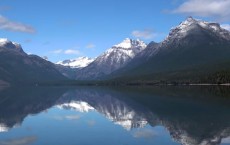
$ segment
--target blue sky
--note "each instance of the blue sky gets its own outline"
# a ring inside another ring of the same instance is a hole
[[[209,21],[216,21],[225,25],[226,28],[229,28],[230,12],[230,1],[226,0],[145,0],[59,0],[0,0],[0,37],[9,39],[17,42],[21,44],[25,52],[35,54],[41,56],[47,56],[50,61],[55,62],[60,60],[76,58],[80,56],[96,57],[113,45],[118,43],[128,37],[135,39],[139,38],[148,43],[152,41],[160,42],[166,37],[172,27],[176,26],[188,16],[191,16]]]

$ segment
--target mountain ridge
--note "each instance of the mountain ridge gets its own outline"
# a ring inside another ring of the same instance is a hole
[[[150,43],[144,51],[138,55],[124,67],[117,71],[111,74],[108,78],[113,79],[122,80],[134,80],[139,81],[143,80],[156,81],[168,81],[166,80],[175,81],[182,80],[187,81],[191,81],[193,74],[198,81],[202,75],[204,76],[216,72],[230,69],[225,63],[229,64],[230,60],[228,56],[230,55],[230,32],[220,27],[219,23],[211,23],[195,19],[190,17],[178,25],[177,27],[172,28],[169,34],[164,41],[158,44]]]
[[[93,58],[85,57],[79,57],[75,59],[68,59],[63,61],[59,61],[54,64],[56,64],[64,66],[67,66],[71,68],[82,68],[87,67],[90,63],[94,61],[94,60]]]
[[[66,78],[56,69],[54,64],[41,58],[41,57],[34,55],[29,55],[24,52],[20,44],[11,41],[7,39],[0,39],[0,80],[4,83],[0,83],[3,85],[24,84],[33,84],[33,85],[37,84],[41,82],[61,80],[66,80]]]
[[[133,40],[129,38],[127,38],[118,44],[113,46],[107,50],[102,54],[95,59],[95,60],[86,67],[76,72],[77,76],[76,79],[85,80],[83,79],[87,80],[90,79],[95,80],[99,79],[105,76],[122,67],[131,60],[134,56],[142,51],[146,48],[146,44],[143,41],[139,40]]]

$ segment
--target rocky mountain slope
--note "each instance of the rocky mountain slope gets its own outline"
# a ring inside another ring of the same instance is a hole
[[[127,38],[124,41],[117,45],[115,45],[111,48],[98,57],[90,64],[86,67],[77,72],[77,79],[85,80],[92,79],[99,79],[121,68],[126,65],[129,61],[133,59],[135,56],[146,48],[146,44],[142,41],[138,40],[134,40]]]
[[[170,81],[179,80],[190,81],[193,79],[199,79],[199,77],[208,75],[216,72],[221,71],[230,70],[230,57],[229,59],[230,51],[230,32],[220,27],[219,23],[212,23],[199,20],[189,17],[183,22],[179,24],[179,26],[172,28],[169,34],[164,41],[158,44],[153,42],[148,45],[147,48],[138,55],[124,67],[111,75],[114,78],[119,78],[119,76],[121,80],[127,79],[132,80],[144,80],[163,81],[172,80]]]
[[[24,52],[20,44],[11,41],[6,39],[0,39],[0,76],[1,84],[3,85],[7,85],[17,83],[23,83],[36,84],[40,82],[61,80],[65,80],[66,78],[56,69],[54,64],[41,58],[41,57],[34,55],[29,55]]]

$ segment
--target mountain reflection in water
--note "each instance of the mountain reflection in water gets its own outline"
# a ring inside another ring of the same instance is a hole
[[[167,129],[172,139],[180,144],[189,145],[207,145],[230,144],[230,89],[227,87],[153,87],[149,88],[133,87],[118,88],[98,87],[78,87],[74,88],[42,87],[38,87],[36,88],[10,88],[1,90],[0,95],[0,133],[0,145],[2,141],[1,137],[2,133],[9,133],[15,129],[19,129],[23,126],[23,122],[28,116],[35,115],[34,118],[42,112],[51,108],[57,108],[61,110],[70,110],[83,113],[92,112],[97,112],[118,126],[120,126],[129,132],[134,129],[143,128],[149,126],[152,128],[162,126]],[[141,132],[136,131],[134,137],[144,136],[150,138],[157,134],[148,128]],[[65,116],[69,119],[79,119],[79,115]],[[94,124],[94,122],[92,121],[88,123]],[[105,137],[110,134],[104,134]],[[33,136],[32,133],[29,137]]]

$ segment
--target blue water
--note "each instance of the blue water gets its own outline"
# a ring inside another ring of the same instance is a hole
[[[137,129],[129,130],[129,131],[118,125],[116,125],[97,112],[83,113],[67,110],[62,110],[55,108],[51,108],[51,109],[41,113],[39,115],[27,117],[19,128],[17,127],[6,133],[1,133],[1,140],[5,140],[12,139],[15,141],[17,140],[29,138],[29,139],[34,138],[34,140],[28,140],[28,142],[35,145],[46,144],[58,144],[63,145],[70,144],[68,145],[81,144],[105,144],[118,145],[116,144],[124,145],[155,144],[174,144],[165,128],[160,126],[153,127],[153,128],[147,125],[146,127]],[[72,116],[77,118],[72,119],[68,119],[67,116]]]
[[[230,144],[230,109],[228,92],[221,93],[211,92],[204,88],[172,88],[112,88],[80,87],[76,88],[11,88],[0,91],[0,145],[96,145],[154,145],[205,144],[209,145],[222,144]]]

